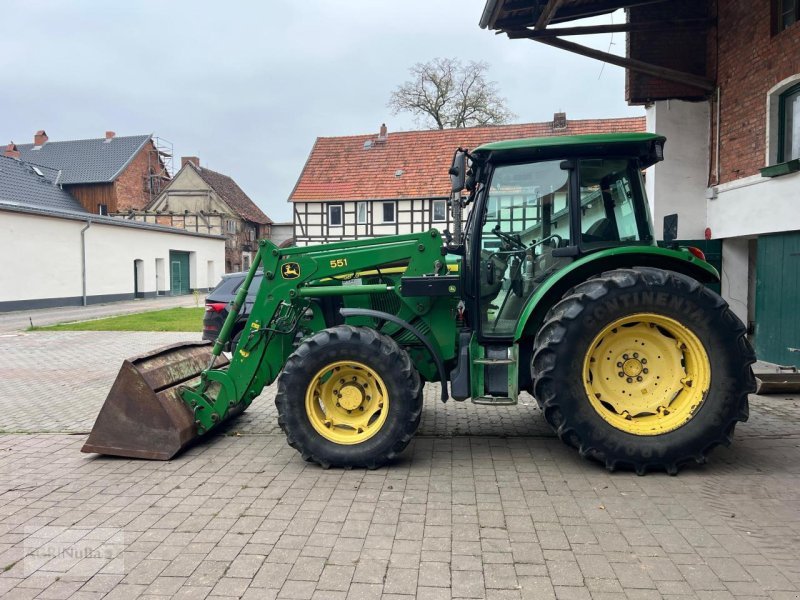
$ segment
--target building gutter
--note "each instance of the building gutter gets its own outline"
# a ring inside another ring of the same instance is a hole
[[[85,227],[81,231],[81,240],[82,284],[82,305],[87,307],[87,296],[86,273],[86,252],[85,233],[90,227],[92,222],[91,219],[87,219]]]

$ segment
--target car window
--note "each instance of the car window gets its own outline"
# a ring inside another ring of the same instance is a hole
[[[263,274],[256,274],[253,279],[250,286],[247,294],[248,300],[253,300],[257,294],[262,282],[263,278]]]
[[[207,300],[214,301],[226,302],[232,299],[236,292],[236,291],[243,281],[244,277],[237,277],[225,277],[220,282],[207,297]]]

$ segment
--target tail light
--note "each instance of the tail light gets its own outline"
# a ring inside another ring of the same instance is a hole
[[[700,259],[705,261],[706,259],[705,255],[703,251],[696,247],[690,247],[692,246],[688,247],[687,248],[687,249],[691,254]]]
[[[208,314],[208,312],[220,312],[226,309],[227,305],[226,303],[207,303],[205,306],[205,310]]]

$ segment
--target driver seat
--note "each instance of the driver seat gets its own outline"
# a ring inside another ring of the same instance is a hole
[[[583,235],[583,242],[620,241],[614,223],[606,217],[604,217],[592,224]]]

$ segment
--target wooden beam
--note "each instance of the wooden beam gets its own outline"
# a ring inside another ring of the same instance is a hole
[[[533,39],[545,37],[555,37],[579,35],[600,34],[622,32],[641,32],[660,31],[678,29],[705,29],[714,23],[714,19],[704,18],[697,18],[693,19],[682,19],[635,23],[625,23],[584,26],[549,28],[541,30],[524,29],[507,31],[508,37],[512,39]]]
[[[581,55],[619,66],[655,77],[688,85],[709,92],[715,89],[714,82],[705,77],[656,65],[635,59],[623,57],[557,38],[542,38],[534,38],[534,41]]]
[[[547,4],[543,8],[534,27],[535,30],[540,30],[545,29],[561,6],[564,0],[548,0]]]
[[[586,5],[566,5],[561,7],[557,14],[553,14],[550,23],[560,23],[609,13],[619,9],[652,4],[668,1],[669,0],[607,0]],[[513,2],[505,3],[499,8],[498,17],[495,21],[489,24],[490,29],[498,30],[519,29],[532,26],[539,21],[534,16],[535,2],[528,0],[524,2]],[[524,11],[526,7],[530,9],[528,14],[518,15],[508,14],[504,17],[498,18],[504,12],[512,13]]]
[[[578,4],[565,6],[553,20],[554,23],[580,19],[609,13],[620,9],[653,4],[664,2],[669,0],[606,0],[604,1],[597,1],[585,4]]]

